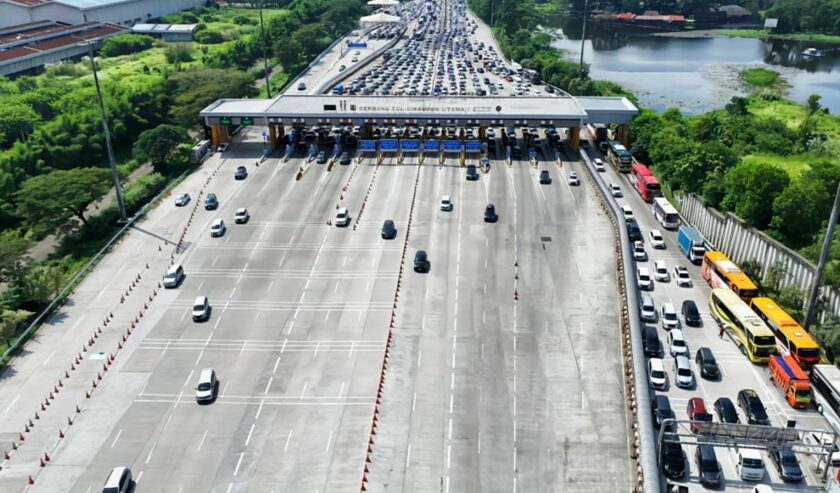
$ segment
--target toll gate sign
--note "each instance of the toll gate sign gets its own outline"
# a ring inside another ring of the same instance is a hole
[[[481,142],[476,140],[469,140],[465,142],[465,150],[468,152],[479,152],[481,149]]]
[[[384,139],[380,141],[380,151],[396,151],[398,146],[396,139]]]
[[[400,148],[403,152],[407,151],[410,152],[417,152],[419,149],[419,140],[401,140],[400,143]]]
[[[358,148],[362,151],[375,151],[376,149],[376,141],[374,140],[360,140]]]
[[[445,140],[444,143],[444,151],[449,152],[461,152],[461,142],[456,140]]]
[[[439,150],[439,141],[431,139],[429,140],[425,140],[423,141],[423,145],[424,151],[435,151]]]

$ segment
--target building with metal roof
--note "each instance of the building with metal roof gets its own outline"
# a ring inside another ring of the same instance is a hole
[[[205,0],[0,0],[0,27],[46,20],[52,20],[72,24],[78,24],[95,21],[105,22],[129,26],[183,10],[203,5]]]
[[[0,28],[0,75],[11,75],[35,71],[47,64],[63,60],[74,59],[87,53],[86,43],[99,43],[106,38],[125,32],[126,28],[117,25],[99,22],[91,22],[75,25],[51,21],[39,21],[31,23],[23,24]]]
[[[187,42],[192,41],[198,24],[135,24],[132,28],[132,32],[138,34],[150,35],[169,42]]]

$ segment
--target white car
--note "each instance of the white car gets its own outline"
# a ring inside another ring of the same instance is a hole
[[[666,302],[661,306],[660,311],[660,318],[662,319],[663,327],[666,330],[674,329],[679,328],[680,322],[675,309],[672,303]]]
[[[653,248],[658,249],[665,249],[666,245],[662,234],[659,229],[654,229],[649,232],[650,241]]]
[[[670,282],[670,275],[667,268],[665,262],[661,260],[654,261],[654,276],[657,282]]]
[[[621,189],[620,186],[614,183],[612,183],[608,186],[610,186],[610,190],[613,197],[619,197],[617,198],[623,197],[623,194]]]
[[[626,220],[631,218],[635,219],[634,213],[632,209],[629,205],[623,204],[620,207],[620,208],[625,219]]]
[[[348,226],[350,223],[350,216],[349,212],[347,208],[342,208],[337,211],[335,221],[335,225],[338,227]]]
[[[741,479],[747,481],[761,481],[764,476],[765,468],[760,451],[753,449],[742,449],[738,452],[737,465]]]
[[[601,172],[605,172],[605,168],[604,163],[600,158],[595,158],[593,161],[596,171]]]
[[[693,284],[691,279],[687,268],[683,266],[675,266],[674,269],[674,275],[678,286],[687,287],[691,287]]]
[[[440,209],[443,211],[452,211],[453,207],[453,204],[451,200],[450,196],[447,195],[442,197],[440,205]]]
[[[675,357],[680,355],[684,356],[688,355],[688,347],[681,329],[673,329],[668,334],[668,339],[671,356]]]
[[[636,241],[633,245],[633,255],[635,260],[640,261],[646,261],[648,258],[646,251],[644,247],[644,243],[641,241]]]
[[[224,235],[226,228],[223,219],[215,219],[211,225],[210,230],[211,237],[220,237]]]
[[[235,224],[244,224],[248,222],[250,218],[250,216],[246,208],[238,208],[235,214]]]
[[[637,269],[637,284],[641,290],[653,290],[653,282],[651,278],[650,273],[647,268],[641,267]]]
[[[218,152],[223,153],[227,151],[229,147],[228,143],[222,143],[217,147]]]
[[[573,186],[577,186],[581,184],[578,177],[576,173],[574,172],[570,172],[568,176],[568,184]]]
[[[655,389],[665,390],[667,381],[667,376],[664,369],[663,359],[658,358],[651,358],[648,362],[648,375],[650,386]]]

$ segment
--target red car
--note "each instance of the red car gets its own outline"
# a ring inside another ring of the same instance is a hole
[[[688,401],[687,410],[688,418],[692,421],[691,426],[691,431],[697,434],[700,430],[700,422],[712,422],[713,416],[707,412],[703,399],[699,397],[693,397]]]

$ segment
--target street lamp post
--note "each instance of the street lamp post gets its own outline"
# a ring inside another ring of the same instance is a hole
[[[579,73],[579,77],[583,75],[584,67],[584,53],[586,30],[586,26],[588,7],[588,0],[585,0],[583,13],[582,20],[582,28],[581,45],[580,54]]]
[[[838,184],[836,195],[823,244],[816,273],[814,279],[809,296],[803,327],[808,331],[816,315],[816,306],[818,298],[821,281],[830,252],[832,241],[840,212],[840,184]]]
[[[88,53],[91,61],[100,114],[111,171],[112,179],[115,188],[117,201],[120,214],[119,223],[126,223],[127,219],[123,197],[123,193],[120,182],[112,147],[109,129],[99,82],[97,72],[94,51],[94,42],[87,43]]]
[[[262,42],[262,46],[266,89],[268,98],[271,98],[270,75],[267,58],[266,40],[264,27],[263,14],[263,5],[261,2],[259,11]]]

